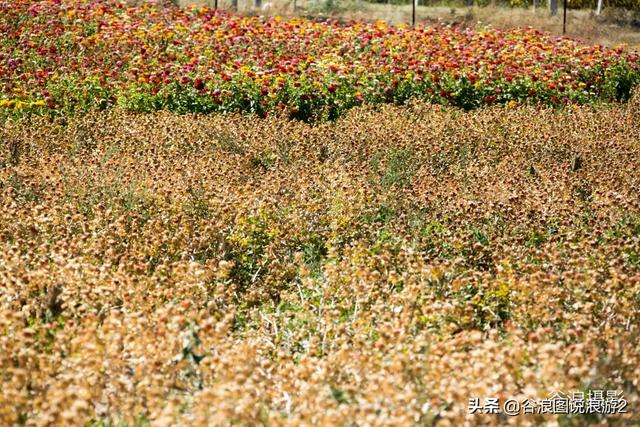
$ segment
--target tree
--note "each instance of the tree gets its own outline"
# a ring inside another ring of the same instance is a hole
[[[558,7],[558,0],[549,0],[549,8],[550,14],[551,16],[555,16],[557,15]]]

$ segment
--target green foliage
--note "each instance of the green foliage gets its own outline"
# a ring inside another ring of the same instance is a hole
[[[264,272],[264,261],[265,249],[272,237],[268,230],[268,216],[264,211],[244,218],[240,222],[238,231],[231,235],[227,238],[230,248],[227,258],[234,262],[230,275],[230,278],[239,285],[242,290],[246,290],[249,286],[260,279],[260,274]]]
[[[379,153],[372,158],[371,165],[375,173],[379,178],[380,184],[385,188],[404,188],[409,185],[417,170],[418,166],[413,150],[409,149],[399,149]]]
[[[331,394],[334,399],[340,404],[350,404],[351,402],[351,396],[345,391],[331,384],[330,387]]]
[[[624,62],[616,65],[607,70],[606,77],[606,82],[604,90],[605,93],[608,98],[618,101],[628,101],[631,96],[633,88],[640,82],[640,74],[632,71],[628,68]]]
[[[14,198],[19,205],[26,205],[30,203],[42,201],[44,190],[43,185],[30,182],[27,178],[16,172],[12,172],[7,178],[6,181],[0,181],[0,191],[3,191],[9,188],[11,188],[15,195]]]
[[[323,259],[327,256],[328,250],[325,242],[320,235],[312,236],[307,240],[302,243],[303,260],[307,266],[311,269],[312,273],[319,274]]]
[[[252,157],[251,162],[254,167],[258,167],[264,170],[268,169],[275,163],[276,159],[275,155],[269,150],[263,150],[258,153]]]
[[[560,106],[570,102],[585,103],[599,101],[627,101],[633,90],[640,82],[640,72],[636,65],[621,61],[604,69],[600,66],[580,70],[575,84],[570,87],[551,89],[547,86],[524,77],[479,83],[468,76],[448,73],[417,79],[394,79],[390,76],[380,76],[378,84],[362,87],[353,78],[341,79],[339,83],[334,82],[335,76],[327,74],[325,85],[312,84],[303,78],[288,77],[274,96],[263,96],[261,86],[250,79],[240,76],[218,84],[215,96],[201,93],[192,86],[173,82],[162,87],[156,92],[148,83],[110,92],[97,85],[84,86],[70,78],[49,88],[57,99],[65,99],[65,103],[52,111],[43,107],[19,110],[0,109],[5,116],[44,114],[52,116],[67,116],[105,109],[116,104],[127,111],[142,112],[165,110],[181,114],[192,113],[208,114],[215,113],[247,112],[263,117],[273,112],[286,111],[291,118],[308,122],[322,120],[335,120],[349,110],[364,103],[389,103],[403,105],[414,99],[421,99],[433,103],[456,106],[469,111],[487,105],[515,102]]]
[[[151,424],[149,420],[146,416],[136,416],[131,424],[124,421],[114,421],[109,417],[102,418],[90,421],[86,425],[86,427],[147,427]]]
[[[461,326],[464,328],[471,328],[483,330],[502,326],[504,322],[510,318],[510,291],[506,283],[496,289],[492,288],[487,289],[476,285],[469,284],[461,289],[457,294],[457,298],[464,304],[470,304],[473,310],[473,315],[471,319],[461,319]]]

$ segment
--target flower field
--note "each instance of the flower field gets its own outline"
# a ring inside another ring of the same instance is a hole
[[[637,53],[580,44],[574,40],[552,37],[532,29],[501,31],[496,29],[470,30],[458,27],[392,27],[383,23],[345,22],[233,16],[207,8],[181,8],[144,3],[136,7],[112,0],[74,1],[70,0],[0,1],[0,114],[7,116],[34,112],[66,115],[119,105],[131,111],[222,112],[249,111],[263,116],[280,111],[305,120],[318,117],[333,119],[361,103],[404,103],[412,97],[467,109],[498,103],[526,103],[556,105],[627,99],[640,78],[640,60]]]
[[[528,106],[490,108],[467,113],[426,104],[355,108],[334,122],[313,125],[274,117],[177,115],[166,112],[135,114],[114,110],[72,118],[65,126],[37,116],[6,123],[0,133],[0,290],[0,424],[45,426],[304,425],[474,426],[479,425],[634,425],[640,403],[640,180],[640,98],[621,105],[554,110]],[[626,414],[539,414],[518,416],[468,415],[469,398],[542,399],[554,393],[617,389],[629,403]]]
[[[636,52],[583,44],[530,29],[504,31],[447,26],[410,28],[374,23],[231,15],[204,8],[180,8],[143,2],[135,7],[111,0],[0,1],[0,425],[116,427],[167,426],[536,426],[637,425],[640,411],[640,171],[640,60]],[[554,394],[587,396],[582,411],[520,414],[468,413],[474,398],[541,402]],[[612,394],[625,407],[597,406],[595,396]]]

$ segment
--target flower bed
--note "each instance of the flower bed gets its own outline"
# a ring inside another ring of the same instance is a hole
[[[318,21],[300,18],[242,17],[206,8],[180,8],[148,4],[132,7],[112,0],[78,1],[63,0],[0,2],[0,109],[5,115],[32,111],[71,114],[118,104],[132,111],[169,110],[179,112],[249,111],[262,115],[284,110],[301,120],[316,117],[335,118],[348,109],[362,103],[403,103],[414,97],[470,109],[497,103],[530,103],[552,105],[626,99],[640,79],[640,60],[637,54],[623,50],[585,45],[571,39],[554,37],[533,29],[495,30],[471,30],[453,26],[425,27],[396,27],[381,23]]]

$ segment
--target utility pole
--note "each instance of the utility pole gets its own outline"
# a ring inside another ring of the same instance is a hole
[[[415,26],[416,24],[416,11],[417,1],[419,0],[412,0],[412,26]]]
[[[563,9],[563,35],[567,34],[566,33],[567,12],[567,0],[564,0]]]

